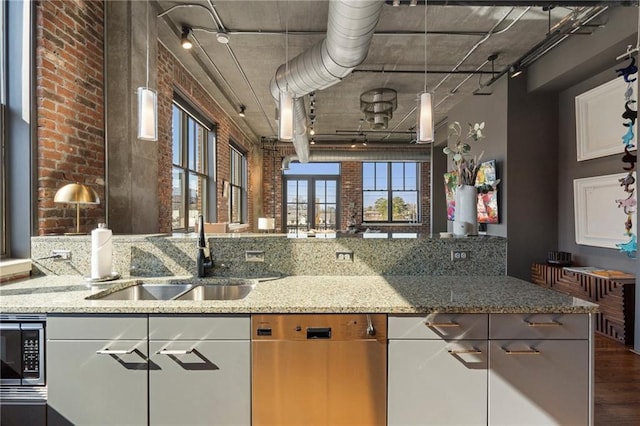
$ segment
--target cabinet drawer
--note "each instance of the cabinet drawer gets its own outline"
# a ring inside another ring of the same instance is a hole
[[[388,333],[389,339],[488,339],[488,314],[431,314],[419,316],[390,316],[388,322]]]
[[[146,339],[147,335],[147,315],[123,315],[111,314],[105,315],[101,314],[97,315],[71,315],[49,314],[47,317],[47,338],[60,340],[69,339],[77,340],[118,339]]]
[[[587,314],[492,314],[490,317],[490,339],[588,339],[590,330],[589,322],[591,317]]]
[[[149,339],[178,340],[249,340],[251,335],[250,322],[250,318],[247,314],[243,316],[225,315],[153,315],[149,317]]]

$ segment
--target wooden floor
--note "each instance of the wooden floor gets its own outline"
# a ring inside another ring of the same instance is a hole
[[[595,344],[595,401],[594,414],[596,426],[640,426],[640,355],[633,353],[626,347],[610,339],[596,335]]]

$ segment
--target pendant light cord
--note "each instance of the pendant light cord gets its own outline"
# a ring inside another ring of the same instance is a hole
[[[148,88],[149,86],[149,1],[151,0],[147,0],[146,5],[146,83],[145,87]]]
[[[285,77],[285,88],[288,93],[289,64],[288,61],[288,17],[289,1],[287,0],[286,4],[285,5]]]
[[[428,91],[427,90],[427,0],[425,0],[424,24],[425,35],[424,52],[425,65],[424,84],[424,92]]]

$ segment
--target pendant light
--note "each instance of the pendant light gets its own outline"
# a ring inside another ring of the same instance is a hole
[[[278,108],[279,115],[278,132],[278,139],[282,141],[293,142],[294,128],[294,117],[293,98],[292,94],[288,92],[288,83],[285,86],[285,91],[280,90]],[[285,77],[286,75],[285,82],[286,82],[289,74],[288,53],[288,1],[286,7],[287,12],[285,19]]]
[[[435,138],[434,131],[433,106],[433,94],[427,91],[427,16],[427,1],[425,0],[425,8],[424,17],[425,33],[424,56],[425,61],[424,74],[424,85],[423,92],[419,94],[418,103],[418,111],[417,136],[416,143],[429,143],[433,142]]]
[[[146,81],[145,87],[138,87],[137,91],[138,103],[138,129],[137,136],[139,140],[153,141],[157,141],[158,137],[157,93],[149,87],[149,0],[147,0],[146,7]]]

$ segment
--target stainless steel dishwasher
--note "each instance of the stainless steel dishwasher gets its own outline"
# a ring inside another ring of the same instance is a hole
[[[385,314],[276,314],[252,316],[252,426],[350,425],[386,425],[387,327]]]

